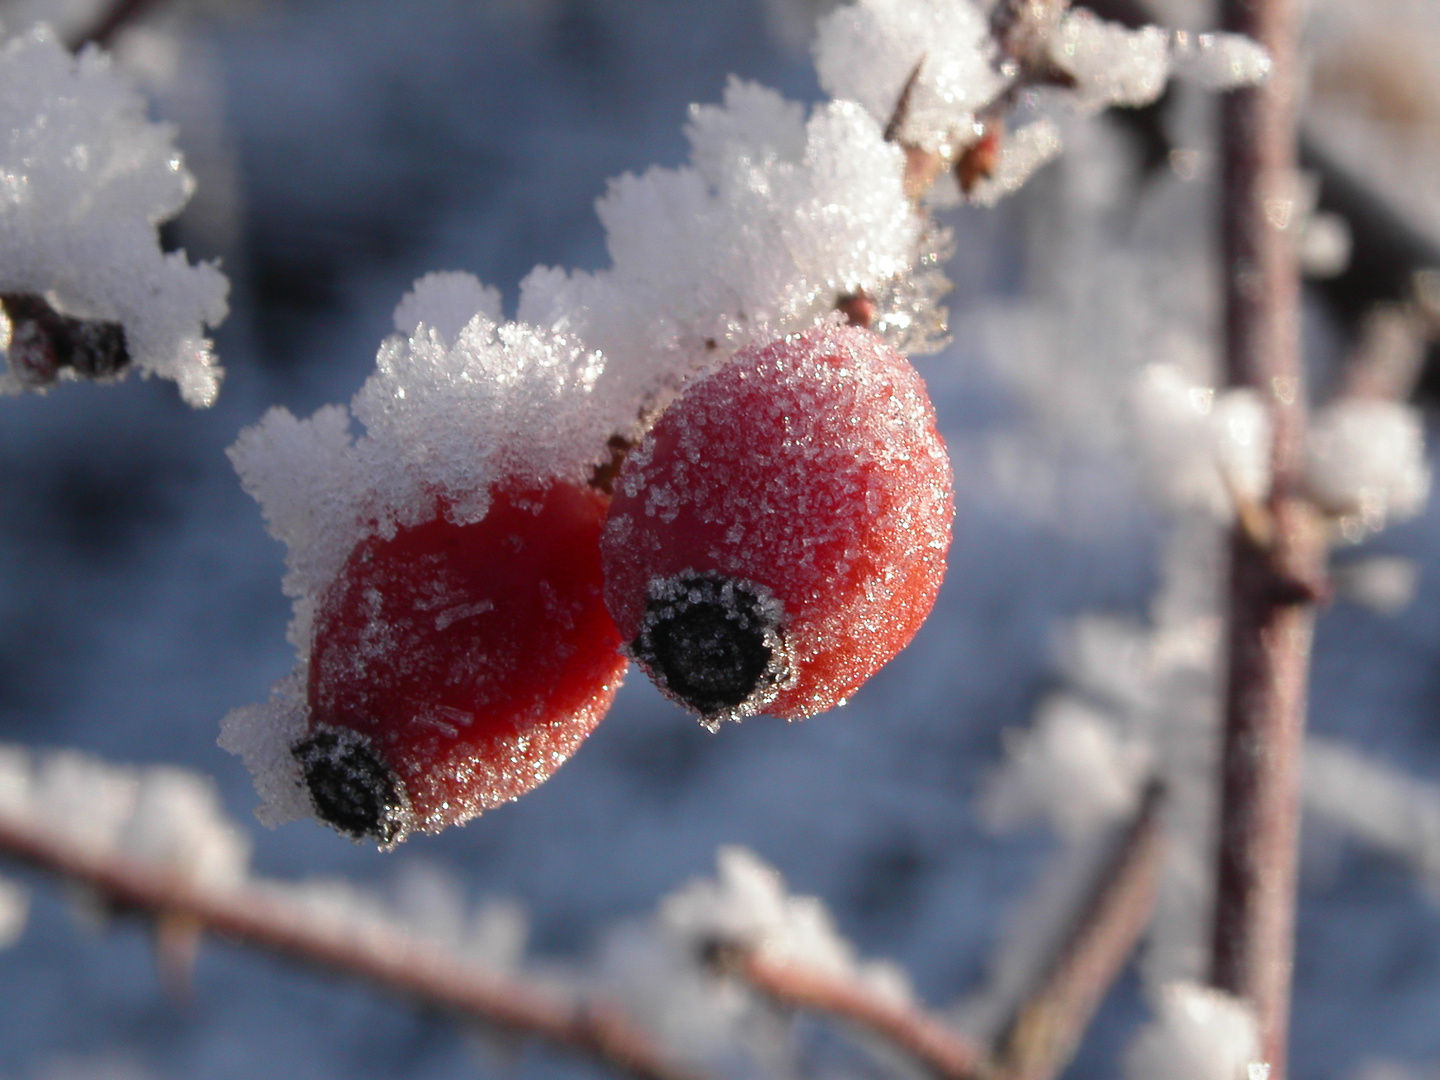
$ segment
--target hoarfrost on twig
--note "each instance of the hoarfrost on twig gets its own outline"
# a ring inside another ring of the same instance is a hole
[[[717,877],[713,880],[696,880],[663,901],[661,917],[674,934],[698,947],[713,942],[739,944],[768,959],[855,982],[897,1005],[913,1001],[907,979],[899,968],[887,962],[858,962],[852,946],[838,934],[828,910],[819,898],[789,895],[780,874],[743,847],[722,847],[717,854]]]

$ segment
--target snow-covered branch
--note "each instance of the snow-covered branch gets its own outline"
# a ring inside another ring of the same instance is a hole
[[[862,983],[826,972],[772,959],[740,943],[715,940],[707,951],[707,959],[720,973],[739,978],[782,1008],[814,1011],[836,1019],[889,1043],[941,1080],[973,1080],[989,1073],[984,1052],[943,1022],[914,1007],[903,1005],[871,991]]]
[[[310,913],[275,884],[219,885],[197,881],[179,871],[115,849],[86,843],[24,815],[0,810],[0,855],[94,891],[114,908],[155,919],[163,942],[168,930],[206,933],[298,963],[356,979],[412,1001],[507,1036],[546,1044],[640,1080],[703,1080],[697,1072],[669,1059],[618,1008],[602,1000],[562,1000],[511,975],[484,972],[456,957],[455,951],[384,924],[355,925]]]

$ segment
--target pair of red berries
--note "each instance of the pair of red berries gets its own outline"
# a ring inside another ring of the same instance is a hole
[[[604,714],[621,681],[629,653],[664,691],[710,725],[764,711],[793,720],[836,706],[909,642],[931,609],[942,578],[953,510],[950,466],[923,383],[908,361],[868,330],[829,325],[741,352],[684,390],[621,465],[612,495],[570,483],[497,485],[485,519],[456,526],[439,501],[432,521],[359,543],[318,606],[309,671],[310,733],[294,747],[318,815],[344,833],[391,844],[413,830],[435,831],[523,794],[559,768]]]

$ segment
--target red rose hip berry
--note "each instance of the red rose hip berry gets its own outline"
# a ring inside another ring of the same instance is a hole
[[[458,525],[445,518],[441,502],[433,520],[360,541],[321,600],[316,614],[308,682],[310,733],[294,746],[317,815],[347,835],[391,845],[413,830],[437,831],[521,795],[544,780],[570,756],[608,709],[626,665],[615,626],[604,605],[598,547],[606,499],[589,488],[558,482],[540,490],[495,490],[487,516],[477,523]]]
[[[695,712],[709,726],[763,711],[788,719],[812,715],[842,702],[910,641],[932,608],[943,576],[954,508],[951,468],[922,379],[908,361],[867,329],[829,325],[743,351],[684,390],[622,466],[601,544],[607,603],[631,654],[666,694]]]

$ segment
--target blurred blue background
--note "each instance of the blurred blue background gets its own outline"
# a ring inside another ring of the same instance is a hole
[[[78,748],[120,762],[184,764],[214,777],[232,814],[254,828],[256,871],[286,878],[327,874],[383,884],[403,860],[443,864],[475,896],[514,896],[530,910],[535,954],[581,958],[611,920],[648,913],[660,895],[712,867],[717,844],[743,843],[779,868],[795,891],[823,896],[862,954],[898,960],[928,1003],[947,1005],[978,984],[1009,905],[1035,877],[1052,842],[1040,831],[995,838],[980,827],[973,807],[982,777],[1000,758],[1002,729],[1021,726],[1056,678],[1050,646],[1057,619],[1092,608],[1142,616],[1155,582],[1157,523],[1134,499],[1080,530],[1017,513],[958,452],[959,514],[949,576],[935,614],[914,644],[838,712],[798,725],[758,717],[711,737],[633,676],[589,744],[544,787],[468,826],[382,856],[307,823],[265,831],[249,817],[255,798],[243,764],[216,748],[217,722],[231,708],[261,700],[291,665],[281,554],[224,458],[224,447],[273,403],[302,414],[352,395],[369,371],[395,304],[417,276],[434,269],[468,269],[514,302],[517,282],[536,262],[593,269],[608,262],[592,204],[611,175],[684,160],[685,105],[715,100],[732,71],[806,101],[820,96],[806,55],[775,36],[754,2],[311,0],[199,15],[185,23],[179,72],[156,108],[176,119],[202,194],[168,236],[197,256],[220,257],[232,283],[231,315],[217,339],[228,376],[215,409],[191,412],[168,383],[129,381],[118,387],[65,386],[47,396],[0,401],[0,741]],[[454,1025],[378,995],[210,941],[187,1002],[163,994],[144,930],[122,922],[97,934],[76,926],[59,887],[36,880],[33,922],[18,945],[0,955],[0,1077],[38,1077],[58,1056],[117,1057],[163,1079],[496,1076]],[[1299,930],[1293,1075],[1311,1080],[1348,1080],[1391,1060],[1428,1076],[1440,1068],[1440,920],[1404,866],[1354,846],[1329,846],[1307,867]],[[1433,511],[1379,542],[1422,563],[1420,597],[1404,614],[1387,619],[1341,602],[1321,618],[1312,726],[1420,776],[1440,780],[1440,522]],[[949,215],[958,236],[956,314],[1024,288],[1023,204],[1045,194],[1036,184],[1010,205]],[[1009,423],[1019,407],[965,338],[923,361],[945,434],[956,444]],[[1146,1015],[1133,976],[1118,985],[1069,1076],[1113,1077],[1127,1033]],[[527,1050],[516,1063],[529,1077],[591,1072],[547,1053]]]

